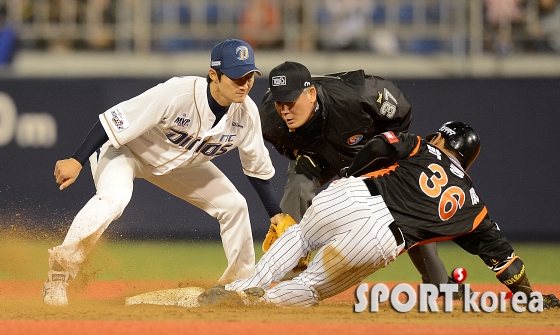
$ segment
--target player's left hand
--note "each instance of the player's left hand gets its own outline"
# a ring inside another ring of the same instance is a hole
[[[71,159],[60,160],[56,162],[54,173],[55,178],[57,183],[61,185],[59,189],[62,190],[66,188],[72,184],[77,178],[83,166],[74,158],[69,158]]]
[[[312,181],[315,178],[320,179],[323,168],[317,158],[307,154],[299,154],[296,158],[296,163],[295,170],[297,174],[303,174]]]

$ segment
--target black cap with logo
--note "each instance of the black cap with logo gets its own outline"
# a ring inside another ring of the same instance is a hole
[[[297,100],[297,99],[304,89],[310,87],[312,84],[312,79],[309,70],[302,64],[295,62],[287,61],[277,66],[271,70],[269,77],[269,85],[273,102],[274,101],[283,102],[291,102]]]

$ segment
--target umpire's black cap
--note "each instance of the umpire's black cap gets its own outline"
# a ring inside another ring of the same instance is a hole
[[[272,69],[269,76],[269,85],[273,102],[274,101],[283,102],[291,102],[296,100],[305,88],[312,86],[312,79],[309,70],[303,65],[296,62],[287,61]]]

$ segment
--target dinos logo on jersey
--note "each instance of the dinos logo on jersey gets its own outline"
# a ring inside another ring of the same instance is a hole
[[[173,122],[179,127],[183,128],[188,127],[191,121],[190,119],[186,118],[186,114],[183,114],[182,118],[181,116],[176,117],[176,118]]]
[[[352,136],[347,140],[347,144],[352,146],[358,143],[363,139],[363,135],[361,134],[357,134]]]
[[[177,129],[170,128],[166,130],[166,136],[170,142],[178,146],[186,149],[187,151],[194,150],[194,152],[201,153],[206,156],[219,156],[224,154],[230,149],[234,148],[234,144],[229,142],[233,142],[236,134],[221,134],[219,140],[216,142],[210,142],[210,139],[206,139],[199,137],[195,137],[189,133],[177,130]]]
[[[117,108],[117,109],[110,111],[111,119],[113,127],[115,128],[117,132],[121,132],[122,131],[129,127],[129,123],[125,116],[120,109],[121,108]]]

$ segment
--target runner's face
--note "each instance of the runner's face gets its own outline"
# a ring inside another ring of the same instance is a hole
[[[311,117],[315,109],[316,95],[316,91],[314,87],[310,87],[308,91],[303,91],[296,101],[288,102],[281,102],[275,101],[274,103],[277,111],[291,131],[292,131],[304,125]]]
[[[251,72],[240,78],[232,79],[223,74],[220,81],[216,80],[218,87],[218,97],[214,97],[218,103],[222,106],[227,106],[233,103],[242,103],[245,99],[253,86],[254,82],[254,72]]]

